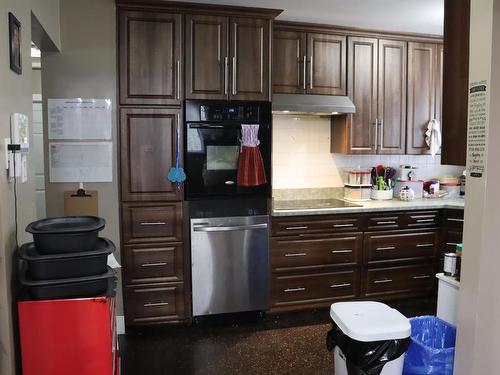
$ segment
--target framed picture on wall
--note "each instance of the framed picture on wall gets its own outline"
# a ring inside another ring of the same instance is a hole
[[[13,14],[9,12],[9,41],[10,63],[10,68],[18,74],[22,74],[21,49],[22,48],[21,41],[21,23]]]

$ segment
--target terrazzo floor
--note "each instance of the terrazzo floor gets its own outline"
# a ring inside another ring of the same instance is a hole
[[[242,374],[263,375],[312,374],[316,375],[333,374],[333,356],[326,348],[326,335],[330,327],[328,310],[316,310],[278,315],[268,315],[264,319],[243,321],[239,318],[237,323],[225,320],[203,322],[189,326],[178,326],[145,328],[138,330],[129,330],[125,336],[120,336],[120,348],[122,359],[122,375],[223,375]],[[429,304],[417,304],[417,310],[413,307],[397,306],[406,316],[412,316],[433,313],[434,301]]]

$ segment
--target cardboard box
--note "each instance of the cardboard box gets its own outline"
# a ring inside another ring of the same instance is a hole
[[[85,195],[77,195],[77,191],[64,191],[64,216],[98,216],[98,191],[85,191]]]

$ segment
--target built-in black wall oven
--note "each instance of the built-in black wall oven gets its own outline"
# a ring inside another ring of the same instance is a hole
[[[235,197],[239,196],[268,198],[271,194],[271,161],[272,123],[271,102],[256,102],[200,100],[186,100],[185,105],[184,149],[184,165],[187,178],[185,184],[186,199],[191,200],[221,197]],[[242,124],[252,124],[259,125],[258,131],[259,147],[265,171],[266,183],[256,186],[241,186],[237,180],[238,167],[242,146]]]

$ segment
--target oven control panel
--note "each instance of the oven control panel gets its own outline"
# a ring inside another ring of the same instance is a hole
[[[254,104],[240,104],[228,104],[203,104],[199,106],[200,112],[200,121],[235,121],[248,123],[251,122],[259,122],[259,106]]]

